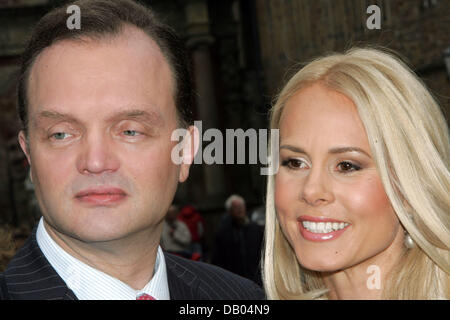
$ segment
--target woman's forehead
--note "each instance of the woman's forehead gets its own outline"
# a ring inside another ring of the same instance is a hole
[[[337,137],[343,135],[357,136],[365,134],[365,130],[356,107],[352,101],[344,95],[338,92],[319,86],[312,86],[301,90],[294,95],[287,101],[281,116],[279,126],[281,136],[312,133],[322,135],[326,133],[334,134]]]

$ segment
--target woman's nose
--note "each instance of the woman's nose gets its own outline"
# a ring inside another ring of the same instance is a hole
[[[327,173],[322,169],[311,169],[307,177],[303,181],[303,185],[300,196],[302,200],[312,206],[317,206],[326,204],[332,202],[334,199],[334,194],[333,194],[329,180],[327,177]]]

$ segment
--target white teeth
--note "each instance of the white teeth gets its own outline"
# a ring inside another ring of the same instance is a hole
[[[319,233],[325,233],[324,230],[325,232],[324,228],[325,230],[325,226],[323,222],[319,222],[317,225],[317,230],[318,228]]]
[[[318,222],[318,223],[310,221],[303,221],[302,224],[304,228],[311,232],[316,233],[330,233],[330,232],[342,229],[349,225],[349,223],[341,222],[342,223],[332,222],[334,223],[329,222],[323,223],[325,222]]]

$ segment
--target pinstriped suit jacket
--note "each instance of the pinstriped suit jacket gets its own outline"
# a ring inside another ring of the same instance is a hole
[[[166,264],[170,296],[172,300],[233,300],[264,299],[264,294],[260,287],[251,281],[212,265],[188,260],[180,257],[165,253]],[[4,273],[0,275],[0,299],[29,300],[77,300],[75,294],[70,290],[45,257],[39,247],[36,240],[36,227],[31,236],[11,261]]]

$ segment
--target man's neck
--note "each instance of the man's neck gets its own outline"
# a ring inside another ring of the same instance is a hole
[[[87,243],[66,235],[59,232],[44,221],[44,226],[47,232],[50,236],[62,249],[75,258],[86,264],[111,276],[125,283],[135,290],[140,290],[150,281],[153,276],[161,229],[160,227],[152,232],[147,230],[122,239],[102,242]]]

